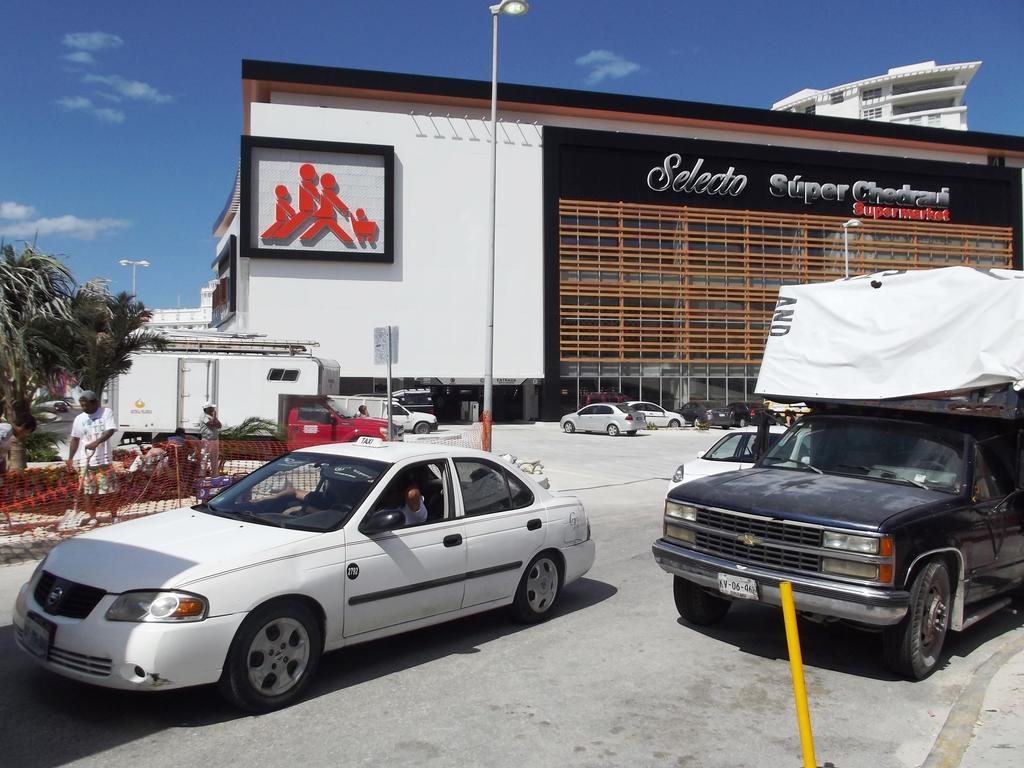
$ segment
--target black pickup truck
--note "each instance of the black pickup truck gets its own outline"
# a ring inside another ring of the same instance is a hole
[[[779,582],[791,582],[797,611],[821,619],[840,620],[882,632],[886,665],[909,679],[922,679],[936,670],[947,631],[961,631],[1010,602],[1006,594],[1024,582],[1024,412],[1013,389],[1001,388],[941,399],[809,403],[813,412],[795,424],[753,468],[699,479],[672,489],[665,503],[663,536],[653,543],[654,560],[673,576],[675,604],[684,621],[707,626],[722,619],[736,598],[780,604]]]

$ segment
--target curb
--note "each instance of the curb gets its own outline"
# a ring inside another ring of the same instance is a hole
[[[972,680],[956,699],[928,755],[921,768],[956,768],[960,765],[973,738],[989,684],[1000,669],[1019,653],[1024,651],[1024,634],[1008,641],[978,668]]]

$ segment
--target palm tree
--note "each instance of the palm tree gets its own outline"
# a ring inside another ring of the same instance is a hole
[[[111,295],[98,283],[89,282],[77,290],[71,301],[71,321],[64,329],[54,329],[54,333],[60,338],[65,348],[68,369],[83,389],[92,389],[99,397],[110,380],[131,368],[131,355],[141,351],[164,348],[166,341],[160,333],[144,329],[153,314],[139,301],[127,292]]]
[[[74,284],[70,271],[56,257],[45,254],[28,245],[17,255],[11,245],[0,246],[0,411],[11,421],[19,420],[30,413],[34,392],[59,372],[64,352],[49,330],[54,325],[65,323],[70,319],[70,299]],[[13,469],[24,468],[24,448],[17,439],[12,446],[9,466]]]

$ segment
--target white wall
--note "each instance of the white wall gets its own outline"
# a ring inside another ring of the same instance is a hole
[[[321,343],[317,354],[339,360],[342,376],[383,376],[384,368],[373,364],[372,329],[389,323],[399,327],[400,349],[394,376],[480,377],[484,366],[485,267],[488,256],[488,185],[490,145],[478,127],[476,141],[467,133],[461,140],[433,138],[406,114],[253,103],[251,133],[256,136],[389,145],[395,146],[394,264],[318,262],[287,259],[250,259],[247,330],[282,338],[313,338]],[[543,376],[543,357],[541,148],[536,130],[532,142],[498,143],[498,168],[494,375],[504,379]]]

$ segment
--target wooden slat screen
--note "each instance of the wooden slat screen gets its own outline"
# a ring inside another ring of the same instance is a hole
[[[831,216],[769,213],[700,208],[561,200],[559,208],[560,320],[560,358],[567,361],[759,364],[770,319],[780,285],[834,280],[843,276],[843,220]],[[848,233],[850,275],[893,269],[918,269],[958,265],[993,268],[1012,268],[1012,228],[950,225],[925,222],[864,221]]]

